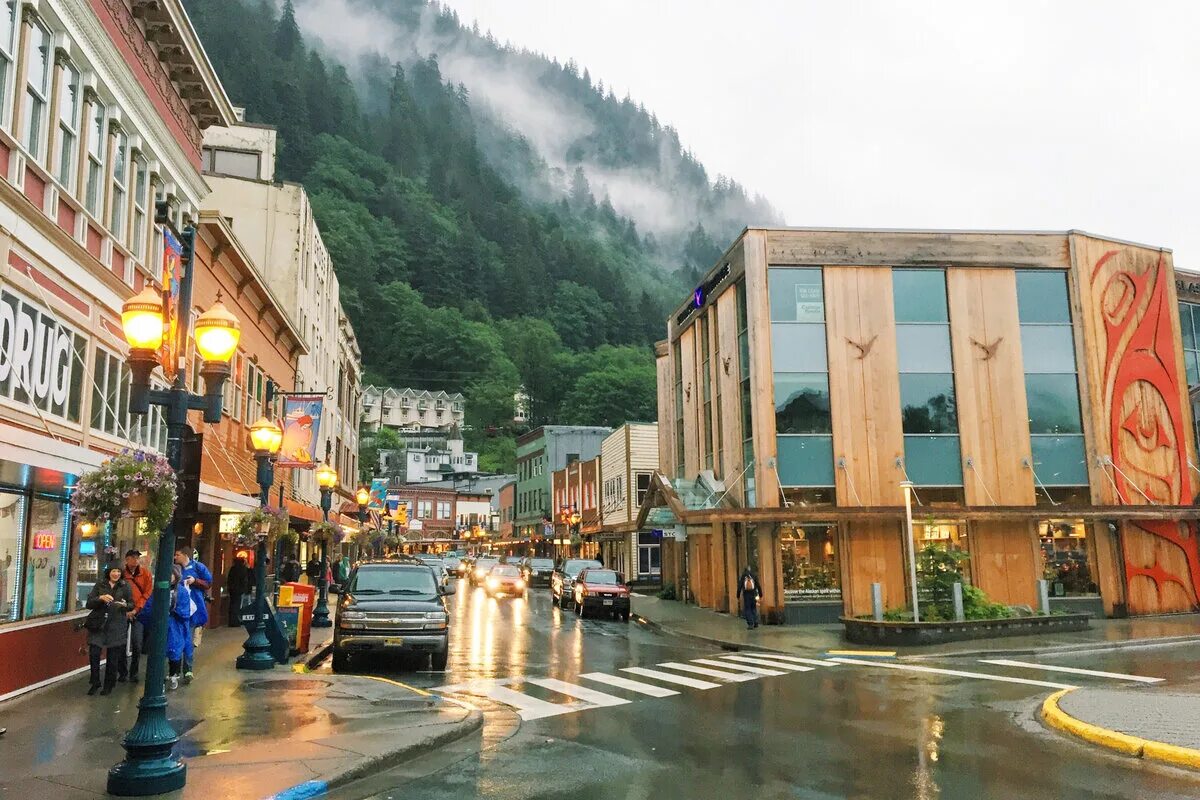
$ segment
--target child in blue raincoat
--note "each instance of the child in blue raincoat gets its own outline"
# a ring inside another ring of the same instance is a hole
[[[167,621],[167,633],[168,685],[170,689],[178,689],[186,647],[191,644],[191,619],[195,611],[192,593],[186,589],[180,592],[181,569],[177,564],[173,569],[171,578],[170,605]],[[151,630],[150,623],[153,606],[153,595],[151,594],[137,619],[144,625],[147,630]]]

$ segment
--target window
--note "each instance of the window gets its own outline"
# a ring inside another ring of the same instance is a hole
[[[447,501],[437,501],[437,518],[440,520],[447,520],[451,519],[451,504]]]
[[[109,230],[114,239],[123,245],[126,240],[126,207],[128,192],[129,155],[128,136],[124,131],[118,130],[114,139],[112,190],[110,211]]]
[[[771,298],[771,338],[777,432],[778,470],[781,486],[832,486],[834,482],[829,389],[822,274],[820,268],[769,268],[768,285]],[[750,405],[749,388],[745,386],[744,403]]]
[[[1042,577],[1050,583],[1050,594],[1055,597],[1096,595],[1099,591],[1094,579],[1089,557],[1088,526],[1081,520],[1046,520],[1038,523],[1039,536],[1043,567]]]
[[[432,505],[431,501],[421,500],[417,502],[417,517],[421,519],[427,519],[432,517]]]
[[[15,621],[21,618],[19,578],[24,554],[24,529],[27,506],[26,499],[23,495],[0,491],[0,621]]]
[[[639,509],[643,505],[651,483],[652,473],[644,472],[640,472],[636,474],[636,504]]]
[[[1179,311],[1186,379],[1190,388],[1200,385],[1200,341],[1195,333],[1200,326],[1200,308],[1190,303],[1179,303]],[[1192,398],[1194,435],[1200,448],[1200,398]]]
[[[700,355],[701,371],[703,430],[705,467],[709,470],[713,469],[714,463],[713,447],[714,447],[712,401],[713,397],[710,353],[711,343],[707,316],[701,316],[698,321]]]
[[[107,148],[107,137],[105,127],[106,110],[104,104],[96,100],[93,104],[88,137],[86,185],[85,190],[85,207],[89,213],[95,217],[100,215],[103,202],[104,161]]]
[[[47,117],[47,99],[49,95],[51,67],[53,60],[50,49],[51,39],[49,31],[36,21],[31,27],[26,58],[27,79],[22,119],[21,141],[32,159],[40,163],[44,161]]]
[[[837,526],[833,524],[814,524],[801,526],[782,526],[780,533],[781,560],[784,594],[786,600],[837,601],[841,599],[840,575],[837,550]]]
[[[744,504],[749,507],[755,505],[755,484],[752,467],[754,458],[753,435],[753,418],[751,400],[750,357],[748,339],[748,316],[745,281],[741,280],[735,286],[737,309],[739,389],[741,418],[742,458],[742,467],[744,491]]]
[[[128,433],[126,424],[129,390],[131,376],[124,360],[97,346],[94,367],[91,414],[91,428],[115,437],[126,438]]]
[[[138,154],[133,159],[134,180],[133,185],[132,205],[133,209],[132,230],[129,247],[135,259],[146,265],[145,243],[148,213],[149,184],[148,163],[142,155]]]
[[[69,64],[65,64],[59,88],[58,129],[58,156],[56,160],[57,178],[60,184],[70,193],[75,192],[76,178],[76,163],[81,109],[80,72]]]
[[[915,484],[927,486],[955,486],[963,484],[945,277],[943,270],[909,269],[892,269],[902,420],[905,452],[904,465],[909,477]]]
[[[25,572],[23,592],[23,618],[27,619],[61,613],[67,610],[66,583],[71,533],[66,505],[61,500],[34,496],[30,503],[28,547],[25,563]]]
[[[260,154],[253,151],[242,151],[219,148],[204,147],[202,154],[202,168],[204,172],[213,174],[252,179],[258,179],[260,175]]]
[[[14,0],[8,0],[0,5],[0,104],[0,108],[8,108],[7,90],[8,86],[8,78],[13,66],[14,38],[17,27],[16,14],[18,3]]]

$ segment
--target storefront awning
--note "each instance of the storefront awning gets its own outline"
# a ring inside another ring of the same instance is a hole
[[[298,500],[290,499],[285,499],[285,506],[288,513],[293,521],[306,521],[315,523],[321,521],[323,517],[321,510],[316,507]]]

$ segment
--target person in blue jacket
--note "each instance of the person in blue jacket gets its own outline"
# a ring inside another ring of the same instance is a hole
[[[174,554],[174,562],[181,570],[181,586],[187,586],[192,597],[193,613],[190,622],[189,635],[184,647],[183,680],[186,684],[193,679],[194,648],[198,637],[193,632],[204,627],[208,620],[206,597],[212,582],[212,575],[208,568],[200,562],[191,558],[191,547],[179,547]]]
[[[191,592],[186,590],[180,591],[181,569],[177,564],[172,571],[167,631],[168,684],[170,689],[178,689],[182,669],[185,645],[191,643],[191,618],[194,613],[193,601]],[[147,600],[137,618],[143,625],[147,631],[151,630],[151,617],[153,606],[153,594]]]

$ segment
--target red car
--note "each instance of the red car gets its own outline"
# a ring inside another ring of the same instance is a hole
[[[512,596],[518,595],[526,596],[527,586],[521,571],[516,565],[506,564],[497,564],[491,568],[486,577],[485,584],[487,593],[494,597],[502,594]]]
[[[582,571],[574,582],[574,601],[576,613],[582,617],[592,610],[608,614],[612,614],[614,618],[622,618],[627,623],[630,618],[630,591],[621,574],[609,569],[590,568]]]

